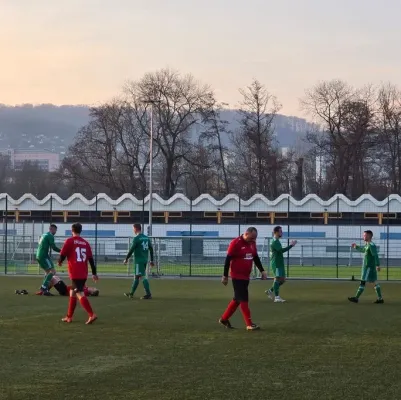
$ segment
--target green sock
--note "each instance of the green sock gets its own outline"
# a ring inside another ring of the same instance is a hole
[[[143,280],[143,284],[146,294],[147,295],[151,295],[150,291],[150,287],[148,279],[144,278]]]
[[[378,299],[382,299],[382,297],[381,288],[379,284],[376,284],[375,287],[375,289]]]
[[[356,293],[355,297],[358,298],[361,296],[365,288],[364,286],[360,285]]]
[[[273,285],[273,289],[275,296],[279,296],[279,292],[280,282],[275,280]]]
[[[132,284],[131,290],[130,294],[133,295],[134,295],[135,292],[139,284],[139,279],[137,279],[135,278]]]
[[[273,281],[273,284],[271,288],[270,289],[271,292],[275,292],[275,281]],[[284,281],[280,281],[279,284],[279,286],[281,286],[286,282]]]
[[[44,289],[48,289],[49,287],[49,285],[54,275],[55,274],[49,273],[45,276],[45,277],[42,284],[42,288]]]

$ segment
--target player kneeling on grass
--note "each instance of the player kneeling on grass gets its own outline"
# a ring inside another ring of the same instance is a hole
[[[364,254],[364,258],[363,262],[360,285],[355,296],[353,297],[349,297],[348,300],[355,303],[358,303],[359,299],[365,288],[366,282],[373,284],[375,291],[377,295],[377,300],[373,303],[380,304],[385,303],[382,297],[381,288],[377,280],[377,271],[380,271],[380,262],[377,251],[376,245],[372,241],[373,235],[372,231],[368,230],[363,233],[363,239],[365,242],[365,246],[359,246],[355,244],[352,244],[352,248]]]
[[[222,284],[227,285],[228,281],[228,274],[230,269],[231,278],[234,291],[234,298],[229,304],[226,310],[218,322],[229,329],[233,328],[229,320],[239,306],[246,324],[246,330],[257,330],[261,328],[251,321],[251,315],[248,303],[249,299],[248,289],[251,271],[254,262],[261,273],[263,280],[267,278],[256,249],[257,228],[249,227],[245,233],[231,242],[228,249],[224,267],[224,273],[222,279]]]
[[[63,282],[61,278],[56,275],[54,275],[50,283],[49,290],[53,287],[54,287],[61,296],[69,296],[70,290],[72,289],[72,285],[68,285],[68,286]],[[99,291],[97,288],[84,286],[84,292],[85,296],[90,297],[95,297],[99,296]]]
[[[93,311],[88,299],[85,294],[84,290],[88,275],[88,263],[90,264],[92,272],[93,280],[97,282],[98,278],[90,244],[80,236],[82,231],[82,226],[79,222],[72,225],[72,236],[66,240],[61,250],[58,265],[61,267],[64,260],[67,258],[68,262],[68,270],[71,281],[71,286],[67,316],[61,320],[68,323],[72,322],[73,315],[77,304],[77,297],[84,310],[88,313],[89,317],[86,323],[88,325],[93,323],[97,318]]]
[[[280,287],[285,283],[286,276],[284,262],[284,258],[283,254],[288,251],[297,244],[297,241],[292,241],[290,245],[284,248],[282,246],[280,240],[283,234],[282,227],[276,226],[273,231],[273,238],[270,247],[270,260],[273,273],[275,277],[273,282],[273,286],[268,290],[266,292],[270,299],[274,299],[274,303],[281,303],[286,301],[279,296]]]
[[[53,277],[56,273],[50,254],[51,249],[58,253],[61,251],[55,244],[54,236],[57,232],[57,225],[51,224],[48,232],[42,235],[39,242],[36,254],[36,259],[39,265],[45,272],[45,276],[40,289],[36,294],[38,295],[53,296],[49,291],[49,285]]]
[[[132,299],[139,284],[139,280],[142,278],[143,285],[145,290],[145,295],[141,299],[147,300],[152,298],[150,290],[149,282],[146,276],[146,270],[148,262],[149,252],[150,254],[150,266],[154,266],[153,259],[154,254],[151,241],[148,236],[144,235],[140,224],[134,224],[133,229],[135,236],[130,249],[123,263],[126,264],[134,253],[135,278],[132,284],[131,291],[123,294]]]

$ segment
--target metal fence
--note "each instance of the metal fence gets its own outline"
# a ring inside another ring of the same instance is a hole
[[[232,238],[209,238],[193,236],[194,237],[156,237],[152,238],[155,255],[156,267],[149,272],[153,277],[171,276],[216,277],[222,275],[224,262],[228,245]],[[361,244],[360,239],[330,238],[301,238],[295,247],[285,254],[287,274],[289,278],[320,279],[359,279],[362,262],[362,255],[351,248],[353,242]],[[38,235],[1,235],[0,240],[0,260],[1,272],[8,274],[43,274],[34,259],[39,237]],[[129,237],[92,237],[87,240],[91,243],[98,268],[101,275],[129,276],[133,273],[132,263],[126,267],[123,262],[133,238]],[[382,268],[379,276],[381,280],[396,280],[401,279],[401,250],[398,245],[390,240],[376,240]],[[259,238],[257,244],[262,262],[271,276],[269,248],[272,238]],[[61,246],[66,237],[56,236],[56,245]],[[287,245],[292,239],[288,238],[282,240],[283,246]],[[253,272],[253,277],[259,277],[256,267]],[[65,273],[65,266],[57,272]],[[53,259],[57,260],[57,254],[52,254]]]

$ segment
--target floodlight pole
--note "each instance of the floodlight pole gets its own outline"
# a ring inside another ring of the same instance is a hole
[[[145,100],[141,101],[145,104],[150,105],[150,133],[149,156],[150,158],[149,163],[149,217],[147,234],[150,238],[152,235],[152,227],[153,205],[153,142],[154,138],[153,125],[153,107],[155,103],[161,103],[157,100]]]

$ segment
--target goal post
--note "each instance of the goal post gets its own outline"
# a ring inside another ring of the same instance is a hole
[[[352,266],[353,252],[352,246],[350,246],[349,253],[348,267],[351,267]]]

